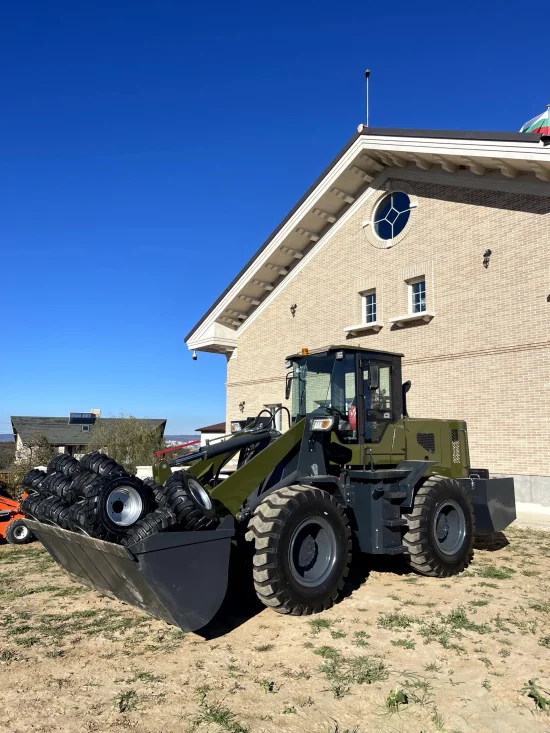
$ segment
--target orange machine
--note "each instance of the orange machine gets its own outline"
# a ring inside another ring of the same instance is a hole
[[[14,544],[25,544],[29,542],[33,539],[33,535],[24,522],[24,516],[21,512],[19,502],[5,495],[0,491],[0,539],[4,539],[8,542]]]

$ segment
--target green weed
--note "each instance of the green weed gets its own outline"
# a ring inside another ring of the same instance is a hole
[[[408,704],[408,697],[404,690],[396,689],[391,691],[385,701],[385,705],[391,713],[398,712],[400,706]]]
[[[308,621],[309,628],[311,633],[315,635],[319,634],[322,629],[326,629],[330,628],[333,624],[333,622],[327,619],[317,618]]]
[[[539,644],[547,648],[550,648],[550,635],[543,637],[539,640]]]
[[[334,630],[330,632],[333,639],[343,638],[347,636],[347,635],[344,631],[338,630]]]
[[[475,569],[475,575],[478,577],[501,580],[506,580],[512,578],[516,571],[515,569],[504,566],[500,567],[493,565],[484,565]]]
[[[123,692],[116,696],[114,702],[115,707],[120,713],[124,713],[129,712],[136,708],[138,703],[138,696],[135,690],[131,689]]]
[[[550,709],[550,699],[546,698],[536,684],[536,679],[530,679],[527,684],[523,689],[524,692],[527,692],[527,696],[532,699],[533,699],[537,708],[543,711]]]
[[[403,639],[399,639],[397,640],[391,640],[391,644],[398,647],[401,647],[409,649],[415,649],[416,645],[414,641],[410,640]]]
[[[360,647],[364,647],[368,646],[368,641],[366,640],[370,638],[370,635],[364,631],[354,632],[354,636],[353,645]]]
[[[410,628],[415,620],[414,618],[400,613],[394,612],[380,615],[377,621],[378,627],[385,629],[399,629]]]
[[[268,643],[266,644],[259,645],[253,648],[257,652],[261,652],[261,653],[270,651],[275,648],[273,644]]]
[[[384,663],[378,659],[365,655],[354,657],[346,657],[338,653],[337,655],[326,659],[320,669],[330,683],[332,691],[337,698],[342,697],[350,691],[351,685],[356,684],[370,684],[387,679],[389,675],[389,671]]]

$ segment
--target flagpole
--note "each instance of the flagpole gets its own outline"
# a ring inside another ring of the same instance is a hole
[[[369,84],[370,70],[365,70],[366,88],[366,127],[369,127]]]

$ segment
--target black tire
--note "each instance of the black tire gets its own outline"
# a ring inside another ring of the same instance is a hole
[[[48,473],[42,483],[41,490],[46,493],[49,493],[66,502],[71,502],[73,499],[73,494],[71,486],[71,479],[67,476],[60,472],[55,472],[51,473]]]
[[[293,486],[274,491],[260,503],[249,523],[246,539],[254,542],[253,574],[255,590],[262,603],[280,613],[296,615],[305,615],[322,611],[332,606],[342,591],[349,569],[352,545],[349,524],[343,507],[332,495],[315,487]]]
[[[21,509],[23,513],[27,516],[32,519],[34,518],[39,519],[36,515],[36,506],[42,501],[44,497],[38,493],[34,492],[28,495],[21,503]]]
[[[152,512],[131,528],[121,542],[124,546],[129,546],[143,540],[152,535],[165,531],[177,524],[177,519],[175,514],[169,508],[161,507]]]
[[[8,524],[5,533],[5,538],[8,543],[13,544],[26,544],[32,541],[35,538],[23,519],[17,519]]]
[[[88,470],[81,468],[79,472],[74,475],[71,484],[71,491],[74,501],[80,499],[87,498],[89,494],[95,492],[97,486],[103,486],[108,479]]]
[[[155,503],[153,490],[136,477],[116,475],[102,476],[97,480],[86,486],[87,511],[90,518],[93,514],[93,520],[87,531],[93,536],[99,536],[94,533],[98,524],[102,526],[107,533],[119,537],[125,536],[131,527],[141,520],[154,509]]]
[[[56,525],[64,529],[70,529],[69,518],[70,504],[56,496],[52,496],[45,499],[40,506],[40,513],[42,517],[42,521]]]
[[[143,479],[143,483],[150,488],[153,492],[155,499],[156,504],[158,508],[167,507],[166,488],[156,482],[152,478],[148,477]]]
[[[113,474],[128,476],[129,475],[124,468],[124,467],[105,454],[98,451],[94,451],[83,456],[80,460],[80,467],[103,476]]]
[[[425,481],[415,494],[412,512],[407,515],[408,527],[403,539],[408,555],[407,559],[412,569],[423,575],[441,577],[447,577],[458,574],[468,566],[472,558],[475,526],[473,507],[465,489],[456,481],[442,476],[433,476]]]
[[[67,454],[58,454],[49,461],[47,469],[48,473],[59,472],[68,477],[73,477],[80,469],[79,461]]]
[[[99,521],[98,517],[97,498],[93,499],[84,499],[72,505],[69,510],[68,515],[68,522],[69,528],[73,531],[83,533],[95,538],[111,542],[116,542],[118,538],[114,534],[109,532]]]
[[[194,499],[187,489],[188,483],[186,472],[180,471],[168,477],[165,486],[165,506],[172,510],[176,516],[180,529],[188,531],[196,531],[208,529],[212,529],[217,525],[218,521],[216,517],[207,516]]]
[[[24,476],[21,482],[24,486],[37,490],[40,490],[42,483],[46,476],[45,472],[39,469],[32,469]]]

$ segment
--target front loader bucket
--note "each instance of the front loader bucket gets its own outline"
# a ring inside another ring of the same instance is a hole
[[[44,546],[56,562],[76,580],[102,593],[120,600],[185,631],[195,631],[206,625],[214,617],[221,605],[227,589],[231,540],[234,535],[234,520],[228,515],[214,531],[178,531],[155,534],[127,548],[57,527],[30,520],[25,521],[33,533]]]

